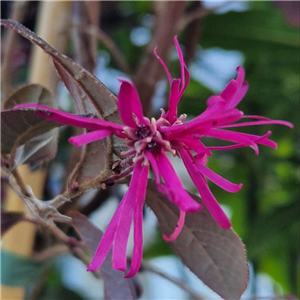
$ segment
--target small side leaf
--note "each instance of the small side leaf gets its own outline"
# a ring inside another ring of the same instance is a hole
[[[60,126],[58,123],[46,120],[43,118],[36,115],[34,109],[20,109],[18,110],[7,110],[1,112],[1,142],[2,146],[1,151],[14,157],[16,151],[19,146],[23,145],[30,140],[51,130],[55,128]]]
[[[2,128],[2,133],[6,136],[15,137],[15,140],[11,139],[7,146],[4,140],[1,145],[5,145],[2,151],[10,154],[11,160],[16,162],[17,165],[25,163],[38,162],[54,158],[57,151],[58,129],[51,127],[41,135],[37,136],[44,125],[39,124],[39,125],[32,127],[28,124],[20,130],[14,131],[13,127],[9,126]],[[4,110],[12,110],[17,105],[26,103],[43,104],[55,108],[56,106],[54,99],[49,90],[38,84],[31,84],[22,87],[13,93],[4,103]],[[14,113],[9,113],[7,114],[3,112],[2,122],[7,122],[9,117],[16,114]],[[13,119],[17,123],[19,122],[19,118]],[[30,132],[29,137],[24,131]],[[10,149],[8,150],[4,149],[10,145]],[[37,130],[38,134],[33,131]],[[24,137],[20,136],[24,134]]]
[[[177,239],[170,243],[171,248],[177,253],[187,267],[211,289],[225,299],[239,299],[247,287],[248,279],[248,268],[244,246],[239,238],[232,229],[224,230],[216,223],[204,207],[201,211],[187,214],[185,224],[181,233]],[[163,195],[158,192],[153,181],[149,181],[146,201],[148,205],[154,212],[158,219],[160,227],[163,233],[169,235],[173,232],[177,222],[179,213],[177,208]],[[202,204],[199,197],[191,194],[194,199]]]
[[[104,281],[105,289],[106,299],[134,299],[132,292],[130,288],[130,279],[124,278],[124,273],[120,271],[113,269],[111,262],[111,254],[109,253],[100,270],[102,276]],[[76,211],[72,211],[69,215],[72,217],[75,228],[81,237],[86,243],[91,253],[95,252],[101,239],[103,235],[102,231],[94,226],[88,219],[88,218]]]
[[[4,109],[6,110],[13,109],[16,105],[28,103],[40,104],[54,108],[58,107],[57,106],[55,101],[54,100],[53,96],[50,91],[41,85],[39,84],[30,84],[22,87],[17,90],[5,100],[4,105]]]

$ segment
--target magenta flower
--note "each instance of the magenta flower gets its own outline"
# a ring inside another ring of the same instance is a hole
[[[185,190],[168,157],[167,152],[182,159],[192,180],[199,192],[204,204],[218,224],[225,229],[229,228],[231,224],[210,190],[206,180],[208,179],[223,189],[229,192],[238,192],[243,184],[235,184],[230,182],[206,167],[207,157],[211,155],[211,151],[250,146],[258,155],[258,144],[276,148],[276,143],[268,139],[271,133],[270,131],[261,136],[232,131],[227,129],[238,127],[269,124],[279,124],[293,127],[290,123],[278,120],[272,120],[258,116],[245,116],[236,107],[247,92],[248,84],[244,80],[245,73],[242,67],[237,68],[238,75],[236,80],[231,80],[222,93],[208,98],[206,110],[193,120],[185,122],[186,115],[177,116],[177,105],[189,82],[189,75],[176,36],[174,40],[178,54],[181,68],[181,78],[172,78],[166,66],[157,54],[155,48],[154,53],[166,71],[171,87],[167,113],[163,110],[160,118],[150,120],[144,116],[138,94],[135,87],[128,80],[121,80],[121,85],[118,97],[118,106],[123,125],[113,123],[97,119],[89,119],[60,111],[40,105],[26,104],[15,108],[25,108],[32,107],[37,108],[36,114],[61,124],[85,128],[93,131],[68,139],[73,145],[80,146],[104,138],[113,133],[124,140],[129,150],[121,154],[125,157],[131,157],[134,164],[132,176],[129,187],[104,234],[87,270],[96,270],[100,268],[112,247],[112,255],[113,267],[122,271],[126,271],[126,251],[131,224],[134,223],[134,246],[131,265],[126,277],[132,277],[138,272],[142,259],[142,210],[145,199],[149,170],[151,165],[158,190],[177,206],[180,212],[179,221],[173,233],[169,236],[164,236],[165,240],[172,241],[177,238],[183,227],[186,213],[192,213],[201,209],[201,205],[194,200]],[[229,146],[207,147],[201,141],[202,137],[210,137],[231,142]],[[251,117],[252,121],[236,123],[237,121]]]

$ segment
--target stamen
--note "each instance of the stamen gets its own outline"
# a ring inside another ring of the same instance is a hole
[[[157,130],[156,121],[156,119],[155,118],[151,118],[151,122],[150,129],[152,134],[155,134]]]

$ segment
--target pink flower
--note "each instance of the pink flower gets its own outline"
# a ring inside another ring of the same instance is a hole
[[[204,204],[221,227],[227,229],[232,225],[210,190],[206,180],[208,179],[223,189],[229,192],[238,192],[243,184],[235,184],[230,182],[206,167],[207,158],[213,150],[231,149],[249,146],[258,154],[258,144],[276,148],[276,143],[268,139],[271,131],[261,136],[232,131],[227,129],[238,127],[269,124],[279,124],[293,127],[290,123],[278,120],[270,120],[264,117],[256,116],[245,116],[236,107],[247,92],[248,84],[244,80],[245,73],[242,67],[237,68],[238,75],[236,80],[231,80],[222,93],[208,98],[206,110],[193,120],[185,122],[186,115],[177,116],[177,105],[189,82],[189,75],[176,36],[174,40],[178,54],[181,68],[181,78],[172,79],[167,67],[157,54],[155,48],[154,53],[166,71],[171,87],[167,113],[163,109],[160,119],[149,119],[144,116],[138,94],[135,87],[128,80],[121,80],[121,85],[118,97],[118,106],[123,125],[96,119],[89,119],[60,111],[40,105],[25,104],[15,108],[25,108],[32,107],[37,108],[36,114],[61,124],[85,128],[93,131],[68,139],[73,145],[80,146],[104,138],[113,133],[124,140],[128,147],[128,151],[122,153],[124,157],[132,157],[134,167],[130,185],[107,229],[89,266],[88,270],[96,270],[100,268],[111,248],[113,248],[112,259],[114,268],[122,271],[126,271],[126,251],[131,224],[134,223],[134,246],[131,265],[126,277],[134,276],[139,270],[142,259],[142,211],[145,198],[150,165],[153,171],[157,188],[162,193],[179,208],[180,214],[178,224],[171,236],[164,236],[165,240],[172,241],[176,239],[180,233],[184,224],[185,214],[198,211],[202,207],[185,190],[168,157],[167,152],[182,159],[190,176],[201,196]],[[202,137],[210,137],[231,142],[230,146],[208,147],[201,142]],[[252,118],[252,121],[236,123],[238,120]]]

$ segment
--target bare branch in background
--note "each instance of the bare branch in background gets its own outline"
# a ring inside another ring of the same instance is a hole
[[[102,5],[101,1],[84,1],[83,4],[84,2],[86,8],[87,14],[90,20],[90,24],[95,27],[99,28],[100,21],[100,17]],[[98,41],[97,37],[91,37],[91,48],[93,52],[93,56],[97,59],[98,53]]]
[[[40,252],[34,252],[32,256],[33,259],[37,262],[44,262],[57,256],[65,253],[69,252],[69,247],[63,244],[58,244],[60,245],[57,245],[47,248],[44,250]]]
[[[95,50],[95,37],[88,35],[84,31],[80,30],[80,26],[74,26],[72,32],[73,39],[75,46],[75,61],[92,73],[96,66],[96,56],[97,54]],[[73,6],[73,23],[78,24],[84,24],[84,27],[88,26],[92,24],[90,13],[92,12],[87,10],[86,2],[78,1],[74,1]],[[94,2],[97,4],[99,2]]]
[[[119,66],[124,73],[130,74],[131,70],[124,57],[122,53],[118,47],[115,43],[104,31],[99,28],[92,25],[84,27],[79,24],[73,24],[79,28],[79,30],[83,31],[92,36],[94,36],[105,45],[112,56],[116,61]]]
[[[52,248],[45,250],[51,252],[39,253],[39,255],[35,254],[35,256],[38,260],[42,260],[43,257],[47,257],[60,254],[67,249],[71,254],[83,262],[87,267],[90,262],[88,258],[85,253],[86,246],[85,242],[79,240],[73,237],[70,237],[59,228],[58,228],[56,224],[51,219],[46,225],[45,223],[33,218],[27,217],[26,220],[41,227],[44,230],[50,231],[53,236],[57,238],[57,240],[63,243],[66,247],[62,246],[58,248]],[[101,277],[99,272],[93,272],[93,275],[97,278]]]
[[[142,265],[142,269],[151,272],[160,276],[168,280],[178,286],[185,291],[190,294],[191,298],[195,300],[207,300],[205,297],[196,293],[184,282],[168,275],[152,266],[151,264],[143,262]]]
[[[5,45],[5,49],[3,49],[3,56],[1,72],[2,80],[2,99],[6,99],[12,90],[11,83],[11,75],[12,70],[11,66],[12,56],[14,52],[13,50],[16,46],[16,42],[18,37],[19,37],[18,33],[10,30],[6,30],[5,36],[3,44]],[[27,4],[28,6],[28,1],[14,1],[12,5],[12,10],[10,18],[20,23],[23,21],[26,10]]]
[[[159,55],[164,61],[169,62],[168,55],[173,43],[174,34],[175,35],[179,33],[177,24],[183,15],[187,4],[185,1],[158,1],[153,3],[156,17],[156,21],[151,42],[149,44],[145,55],[142,59],[135,73],[135,83],[139,93],[144,110],[148,116],[151,114],[151,100],[153,96],[157,82],[162,78],[164,71],[156,57],[153,54],[153,49],[159,45],[158,52]]]
[[[194,20],[189,23],[186,29],[185,46],[186,46],[185,59],[186,64],[188,65],[194,57],[195,55],[201,32],[202,24],[202,18],[199,18]],[[189,8],[189,11],[195,11],[195,10],[199,11],[203,11],[204,9],[202,5],[201,1],[194,1]]]
[[[215,12],[215,11],[219,9],[224,8],[231,4],[232,1],[225,1],[225,2],[218,6],[211,9],[206,9],[201,6],[198,7],[200,8],[191,11],[184,15],[178,23],[177,26],[178,26],[177,30],[180,32],[181,31],[185,28],[191,23],[195,21],[195,20],[202,19],[208,15]]]

